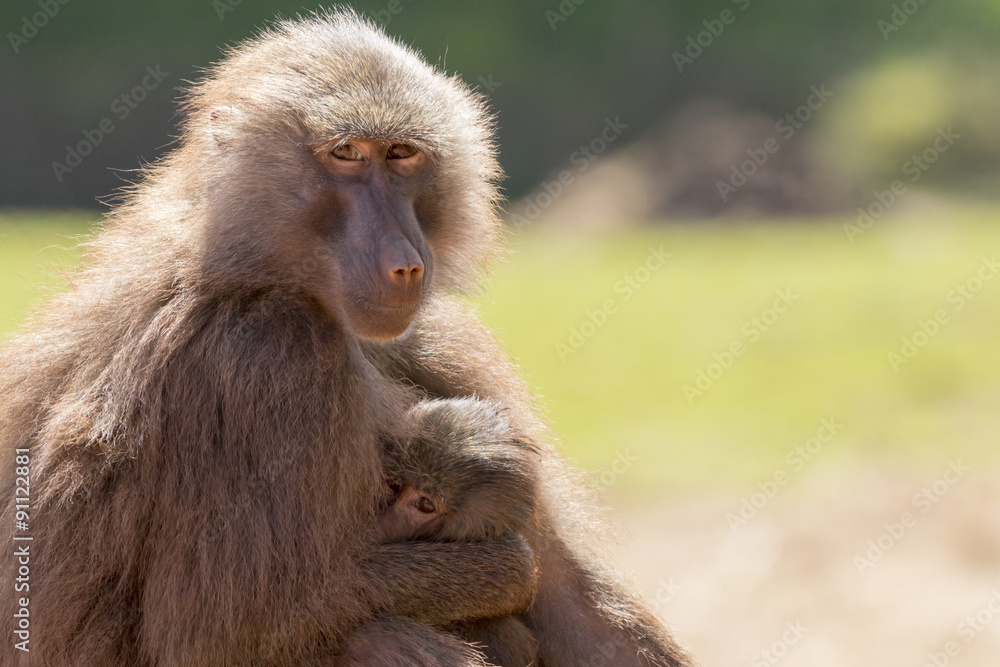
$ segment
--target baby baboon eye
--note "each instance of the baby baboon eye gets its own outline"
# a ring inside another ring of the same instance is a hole
[[[402,159],[414,156],[419,150],[413,145],[402,143],[395,143],[390,145],[387,155],[387,159]]]
[[[359,161],[363,159],[361,151],[355,146],[348,143],[337,145],[330,153],[335,157],[339,159],[351,161]]]
[[[417,509],[422,513],[434,513],[436,509],[434,502],[429,498],[425,496],[421,496],[417,502]]]

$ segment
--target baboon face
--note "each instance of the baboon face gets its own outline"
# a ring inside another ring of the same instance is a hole
[[[477,284],[497,246],[502,226],[496,214],[498,168],[486,102],[455,79],[434,70],[416,53],[358,22],[336,20],[311,24],[308,30],[291,23],[254,48],[237,49],[188,95],[181,156],[172,159],[180,186],[192,187],[209,215],[199,247],[204,249],[204,284],[237,288],[287,286],[310,298],[351,335],[366,341],[388,341],[403,335],[433,291],[460,291]]]
[[[385,340],[396,338],[408,328],[420,305],[431,279],[433,260],[425,229],[429,221],[420,219],[419,196],[427,187],[431,177],[432,161],[422,150],[410,143],[357,137],[345,140],[325,141],[313,147],[320,175],[315,214],[321,243],[332,250],[325,259],[335,265],[328,268],[338,284],[319,290],[325,306],[339,316],[354,334],[364,339]]]
[[[416,539],[432,535],[441,525],[448,511],[444,499],[426,490],[417,478],[409,480],[393,480],[389,482],[389,506],[383,515],[381,521],[381,531],[384,539],[388,541]]]

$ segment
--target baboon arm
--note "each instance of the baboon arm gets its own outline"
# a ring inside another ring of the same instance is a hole
[[[647,609],[645,605],[608,576],[576,558],[560,536],[544,527],[529,538],[539,563],[537,598],[527,619],[538,640],[540,654],[546,667],[555,667],[595,663],[626,667],[647,666],[679,667],[694,664]],[[388,371],[425,389],[431,395],[445,397],[473,396],[495,400],[509,410],[512,424],[530,439],[544,437],[544,427],[535,415],[533,398],[520,378],[512,361],[491,333],[468,308],[453,298],[439,297],[431,301],[409,337],[386,350],[392,355],[381,357]],[[538,526],[552,526],[544,507],[538,507]],[[554,458],[559,455],[542,442],[539,449]],[[575,505],[566,498],[567,508]]]
[[[472,543],[416,541],[376,545],[360,565],[368,574],[365,591],[372,611],[406,617],[431,625],[440,626],[465,619],[501,616],[522,613],[530,607],[534,597],[536,572],[533,554],[522,539]]]
[[[588,664],[622,667],[694,667],[694,661],[675,641],[640,600],[631,595],[608,576],[599,577],[571,555],[564,545],[554,540],[541,555],[537,598],[525,618],[539,645],[539,655],[546,667],[572,667]]]
[[[489,667],[482,654],[467,642],[453,635],[404,618],[390,616],[374,620],[356,631],[344,640],[336,656],[310,663],[300,663],[300,667]]]
[[[538,648],[536,638],[518,617],[507,617],[469,621],[453,625],[450,630],[471,644],[480,648],[490,664],[505,667],[538,667]]]

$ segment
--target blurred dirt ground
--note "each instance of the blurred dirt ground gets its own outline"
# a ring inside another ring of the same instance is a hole
[[[784,486],[751,518],[733,532],[728,515],[738,515],[742,496],[710,495],[675,497],[643,510],[633,505],[614,511],[615,520],[628,536],[614,554],[662,618],[705,667],[781,665],[815,667],[910,667],[935,666],[983,667],[1000,665],[1000,468],[978,468],[973,461],[950,461],[936,471],[851,466],[818,470]]]

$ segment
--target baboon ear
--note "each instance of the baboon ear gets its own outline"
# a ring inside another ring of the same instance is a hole
[[[218,147],[225,147],[229,145],[235,133],[235,127],[242,112],[238,109],[230,106],[220,106],[212,109],[209,114],[209,130],[215,142]]]

